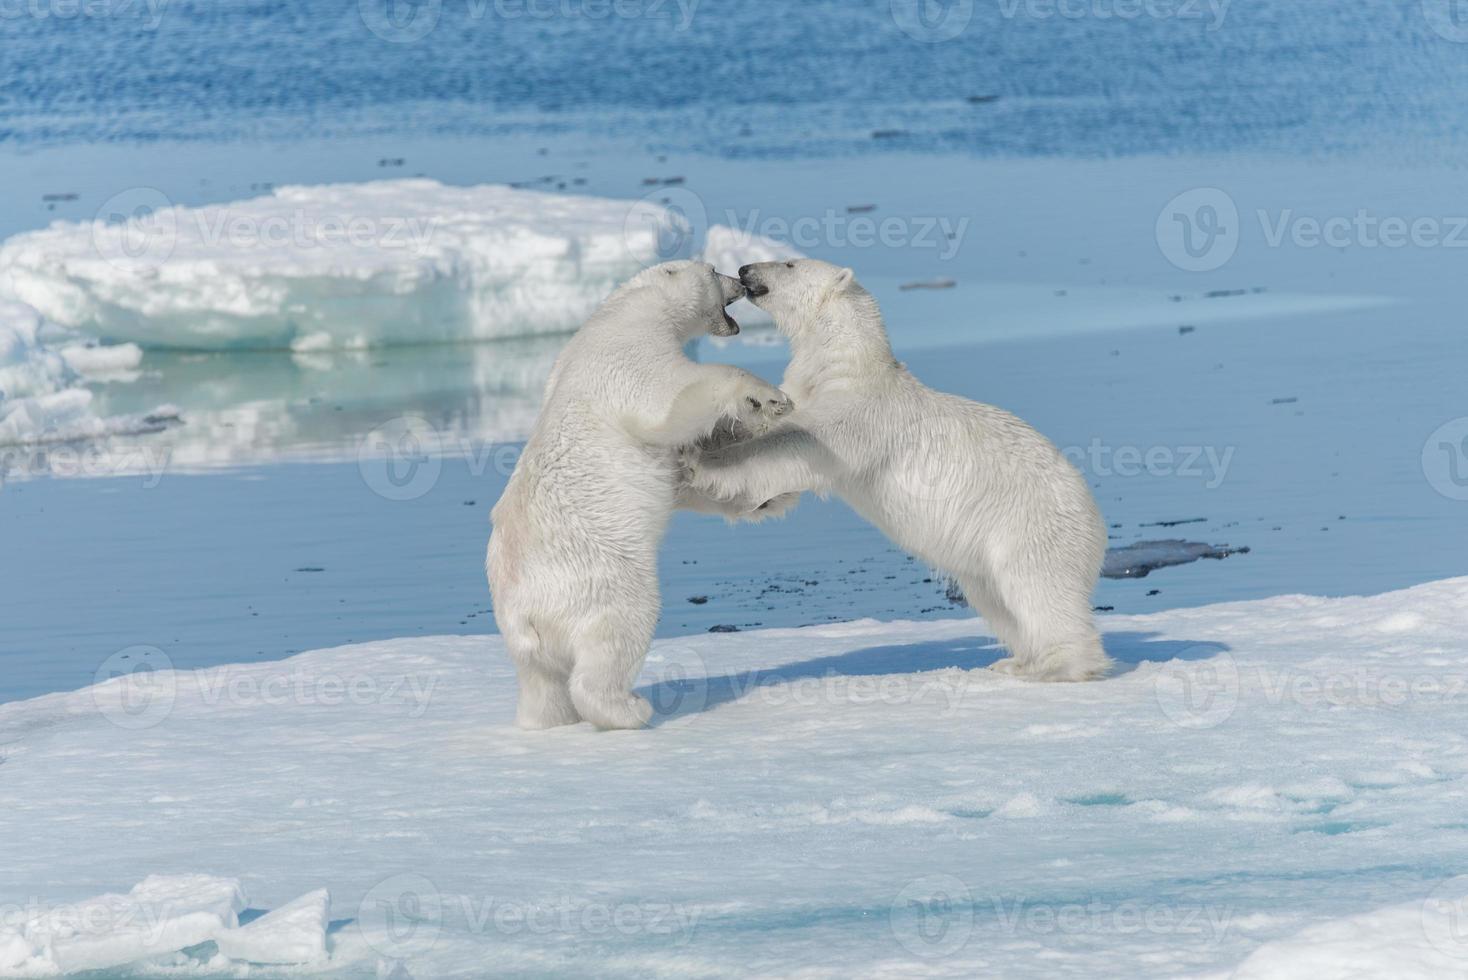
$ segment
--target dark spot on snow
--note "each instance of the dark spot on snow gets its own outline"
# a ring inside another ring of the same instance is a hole
[[[1144,523],[1137,525],[1140,527],[1173,527],[1181,525],[1206,522],[1207,518],[1203,517],[1198,518],[1180,519]]]
[[[709,596],[700,595],[696,596],[690,596],[687,600],[690,604],[701,605],[706,604],[709,600]]]
[[[739,627],[731,624],[717,624],[708,628],[708,632],[713,633],[732,633],[741,631]]]

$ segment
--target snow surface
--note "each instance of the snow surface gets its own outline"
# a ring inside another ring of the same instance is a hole
[[[536,734],[512,728],[514,679],[497,637],[412,638],[315,651],[283,661],[174,673],[161,649],[129,648],[102,666],[96,687],[0,706],[0,907],[74,902],[158,874],[233,877],[262,908],[277,908],[311,890],[331,889],[326,959],[291,974],[463,976],[498,974],[633,976],[1202,976],[1297,977],[1460,974],[1468,962],[1460,874],[1468,868],[1468,732],[1468,577],[1367,598],[1286,597],[1100,620],[1119,673],[1094,685],[1034,685],[981,670],[1000,656],[979,621],[875,622],[682,638],[656,643],[640,685],[660,711],[650,731],[598,734],[583,726]],[[239,968],[206,946],[169,965],[168,971],[219,975]]]
[[[104,338],[156,347],[207,349],[286,347],[300,351],[489,338],[565,331],[574,328],[614,286],[662,256],[670,231],[683,228],[687,220],[654,203],[549,194],[494,185],[454,187],[423,179],[277,188],[265,197],[193,208],[170,204],[160,192],[117,203],[112,221],[55,222],[46,229],[21,233],[0,244],[0,289],[32,305],[57,322]]]

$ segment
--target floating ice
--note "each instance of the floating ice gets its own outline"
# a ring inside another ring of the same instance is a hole
[[[1191,563],[1205,558],[1219,560],[1234,554],[1248,554],[1249,547],[1230,548],[1226,545],[1218,546],[1178,539],[1167,539],[1137,542],[1126,546],[1109,549],[1106,553],[1101,576],[1114,579],[1146,577],[1150,572],[1162,568]]]
[[[142,353],[135,345],[105,346],[46,343],[46,333],[60,333],[35,310],[26,304],[0,299],[0,448],[71,441],[125,433],[155,431],[176,416],[176,411],[167,406],[140,413],[107,417],[96,412],[93,392],[81,386],[85,376],[114,375],[137,367]],[[8,468],[0,464],[0,476]]]
[[[0,923],[0,976],[43,976],[113,968],[167,954],[208,940],[236,923],[246,904],[238,880],[196,874],[168,876],[150,875],[125,894],[104,894],[73,903],[6,906],[24,910]]]
[[[420,179],[275,189],[269,196],[194,208],[172,205],[154,191],[121,201],[94,222],[56,222],[46,229],[18,234],[0,246],[0,287],[59,323],[109,340],[137,342],[144,347],[329,349],[492,338],[565,331],[576,327],[613,287],[656,258],[670,228],[686,226],[686,220],[654,203],[549,194],[500,186],[453,187]]]
[[[327,889],[318,889],[275,909],[239,928],[221,931],[213,937],[220,953],[232,960],[266,964],[307,964],[327,959],[326,934],[330,896]]]

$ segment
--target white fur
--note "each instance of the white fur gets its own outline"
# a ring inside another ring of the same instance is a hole
[[[667,523],[676,505],[739,516],[759,506],[728,495],[716,502],[691,492],[680,482],[677,450],[711,434],[721,420],[730,420],[744,434],[758,435],[791,408],[781,391],[737,367],[696,364],[684,355],[684,344],[709,330],[726,330],[724,306],[743,295],[743,288],[704,263],[674,262],[645,270],[610,296],[566,346],[552,370],[537,424],[495,510],[486,563],[496,618],[519,676],[518,724],[534,730],[586,720],[601,728],[639,728],[650,718],[650,705],[631,691],[651,640],[660,609],[656,554]]]
[[[1107,545],[1103,521],[1084,479],[1050,442],[1023,421],[1001,409],[928,389],[894,359],[878,306],[847,270],[809,259],[747,266],[741,273],[753,301],[773,315],[777,328],[790,338],[792,358],[781,385],[798,407],[782,429],[750,442],[686,456],[687,478],[696,489],[727,499],[766,498],[801,490],[836,493],[901,547],[954,578],[1012,655],[994,668],[1038,680],[1084,680],[1102,675],[1109,664],[1091,617],[1091,599]]]

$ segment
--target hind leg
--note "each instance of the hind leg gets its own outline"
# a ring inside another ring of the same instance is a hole
[[[578,632],[573,641],[575,660],[569,679],[570,698],[581,717],[602,729],[635,729],[644,727],[653,714],[652,706],[646,699],[632,692],[633,685],[640,671],[652,637],[652,625],[630,625],[621,617],[602,616]]]
[[[517,672],[518,687],[516,723],[521,729],[540,730],[579,723],[581,719],[570,696],[567,671],[557,667],[545,654],[532,632],[506,635],[507,647]]]
[[[1012,656],[993,665],[994,670],[1035,681],[1060,682],[1092,680],[1104,676],[1111,664],[1092,621],[1088,588],[1029,583],[1001,578],[963,583],[966,596],[991,625]]]

